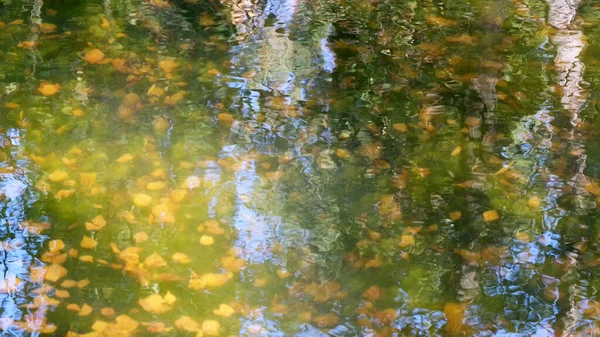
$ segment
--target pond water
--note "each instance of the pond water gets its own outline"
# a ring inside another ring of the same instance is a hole
[[[600,3],[592,0],[397,1],[387,0],[146,0],[0,0],[0,264],[5,278],[0,284],[0,330],[2,336],[128,337],[132,336],[593,336],[600,333],[600,127]]]

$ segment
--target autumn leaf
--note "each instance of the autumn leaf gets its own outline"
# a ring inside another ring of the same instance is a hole
[[[491,210],[484,212],[482,215],[484,219],[485,222],[491,222],[499,219],[499,217],[498,213],[494,210]]]
[[[217,315],[215,316],[225,317],[229,317],[235,313],[235,310],[230,306],[226,304],[221,304],[218,309],[213,310],[213,314]]]
[[[52,264],[52,265],[45,267],[45,272],[44,276],[45,280],[53,282],[55,282],[66,275],[67,275],[67,271],[65,268],[58,264]]]
[[[102,215],[98,215],[93,219],[89,222],[86,223],[86,229],[90,231],[96,231],[100,230],[106,226],[106,222],[103,216]]]
[[[60,85],[47,82],[42,82],[39,87],[38,90],[43,96],[50,96],[54,95],[59,92],[61,87]]]
[[[91,64],[96,64],[103,60],[105,56],[103,52],[101,50],[97,49],[93,49],[88,51],[87,51],[84,56],[85,61]]]
[[[97,246],[97,241],[85,235],[80,243],[80,245],[82,248],[93,249]]]
[[[171,73],[174,69],[178,67],[178,64],[174,61],[171,59],[166,59],[159,62],[159,66],[166,74]]]
[[[62,170],[57,170],[48,175],[48,179],[53,182],[59,182],[67,179],[69,176],[67,172]]]
[[[134,204],[138,207],[145,207],[149,206],[152,201],[152,197],[148,195],[141,193],[137,193],[139,194],[135,194],[133,200]]]
[[[144,265],[148,267],[149,268],[154,268],[163,267],[167,265],[166,261],[159,255],[157,253],[153,253],[153,254],[147,257],[144,261]]]
[[[156,314],[160,314],[171,310],[172,308],[167,300],[158,294],[152,294],[144,299],[140,299],[139,302],[140,305],[145,311]],[[174,300],[171,301],[174,302]]]

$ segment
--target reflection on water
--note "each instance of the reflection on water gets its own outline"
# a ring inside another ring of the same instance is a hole
[[[599,330],[600,301],[597,297],[599,181],[596,126],[597,4],[582,1],[410,2],[316,0],[218,1],[114,0],[110,1],[4,2],[0,10],[0,54],[5,66],[0,73],[0,183],[2,267],[0,329],[7,336],[127,337],[145,336],[595,336]]]

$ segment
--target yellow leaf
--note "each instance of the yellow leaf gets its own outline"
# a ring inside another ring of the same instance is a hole
[[[187,190],[181,189],[176,189],[170,192],[170,194],[171,200],[176,203],[180,202],[184,199],[187,194]]]
[[[60,286],[64,288],[71,288],[75,286],[76,286],[77,282],[73,280],[68,280],[70,279],[63,281]]]
[[[83,255],[79,257],[79,260],[83,262],[92,262],[94,261],[93,256],[89,255]]]
[[[413,235],[402,235],[400,241],[398,245],[402,248],[403,248],[411,246],[415,244],[415,240]]]
[[[85,235],[80,243],[80,245],[82,248],[93,249],[97,246],[97,241]]]
[[[113,308],[105,307],[106,308],[101,308],[100,311],[101,315],[106,317],[110,317],[114,315],[115,314],[115,310]]]
[[[165,187],[165,183],[161,181],[156,181],[158,182],[151,182],[147,184],[146,188],[149,190],[157,190],[161,189]]]
[[[166,295],[164,297],[165,302],[169,305],[173,305],[176,301],[176,298],[169,290]]]
[[[454,156],[458,156],[461,152],[462,148],[459,146],[458,146],[451,152],[451,156],[456,157]]]
[[[125,163],[130,161],[134,159],[134,156],[128,153],[123,155],[116,160],[117,163]]]
[[[223,125],[229,126],[230,127],[233,123],[235,120],[233,115],[226,113],[219,113],[217,117],[219,122]]]
[[[200,244],[202,245],[209,246],[214,244],[214,239],[212,236],[204,235],[200,237]]]
[[[96,48],[89,51],[85,53],[84,58],[88,63],[92,64],[96,64],[103,60],[105,56],[103,52]]]
[[[62,299],[70,297],[70,295],[68,291],[66,290],[56,290],[55,292],[55,296]]]
[[[147,257],[144,261],[144,263],[147,267],[152,268],[163,267],[167,265],[167,264],[163,258],[159,255],[157,253],[153,253],[153,254]]]
[[[101,28],[106,29],[108,29],[110,27],[110,23],[106,18],[102,18]]]
[[[79,311],[78,316],[88,316],[91,312],[92,314],[93,308],[87,304],[83,304],[83,305]]]
[[[149,237],[148,236],[145,232],[139,232],[135,234],[134,235],[133,237],[135,242],[139,244],[140,243],[145,241],[148,240]]]
[[[77,286],[79,289],[83,289],[84,288],[91,283],[90,282],[88,279],[83,279],[77,282]]]
[[[51,96],[57,94],[60,89],[60,85],[46,82],[42,82],[39,87],[38,90],[43,96]]]
[[[219,274],[213,273],[209,273],[201,276],[195,275],[197,274],[192,274],[189,283],[189,287],[195,290],[199,290],[207,288],[212,288],[221,286],[228,282],[233,276],[233,273]]]
[[[447,320],[446,330],[452,333],[456,333],[461,331],[464,327],[463,323],[465,307],[464,305],[453,303],[445,303],[443,310],[446,316]]]
[[[40,30],[44,33],[51,33],[55,31],[57,27],[56,25],[48,23],[41,23],[40,26]]]
[[[453,212],[449,213],[449,216],[452,221],[456,221],[461,218],[462,214],[460,211],[455,211],[457,212]]]
[[[67,305],[67,310],[79,312],[81,309],[79,305],[77,304],[72,303]]]
[[[187,264],[191,262],[190,258],[185,254],[181,253],[174,253],[172,256],[172,260],[173,260],[182,264]]]
[[[600,196],[600,186],[599,186],[595,183],[590,183],[585,186],[586,191],[593,194],[597,196]]]
[[[541,205],[542,204],[540,200],[535,196],[533,197],[531,197],[528,201],[528,206],[531,208],[539,208]]]
[[[284,269],[280,269],[276,271],[276,273],[280,279],[284,279],[289,277],[291,274],[290,272]]]
[[[45,267],[45,272],[44,276],[45,280],[53,282],[55,282],[66,275],[67,275],[67,271],[65,268],[58,264],[52,264],[52,265]]]
[[[108,328],[108,323],[103,321],[96,320],[92,325],[91,329],[96,332],[101,333],[104,331]]]
[[[178,68],[178,64],[171,59],[166,59],[159,62],[159,66],[166,74],[171,73],[177,66]]]
[[[195,332],[200,330],[200,325],[194,320],[190,317],[188,316],[184,316],[182,317],[181,317],[175,321],[175,325],[178,329],[187,331],[191,332]]]
[[[219,332],[220,324],[218,321],[212,320],[206,320],[202,322],[202,330],[206,335],[213,336],[218,336]]]
[[[152,198],[152,197],[148,195],[140,193],[134,195],[134,199],[133,200],[134,204],[138,207],[146,207],[151,204]]]
[[[485,222],[489,222],[494,221],[499,219],[499,217],[498,213],[494,210],[491,210],[487,211],[482,214]]]
[[[79,178],[80,176],[80,184],[86,187],[90,187],[94,185],[96,183],[97,179],[97,173],[93,172],[89,173],[80,173]]]
[[[89,222],[86,223],[86,229],[92,231],[92,230],[96,231],[100,230],[105,227],[106,223],[106,222],[102,215],[98,215],[93,219]]]
[[[402,132],[406,132],[408,129],[406,124],[404,123],[395,123],[394,125],[393,123],[393,128],[397,131]]]
[[[146,298],[139,300],[139,304],[144,310],[154,314],[158,314],[166,312],[172,309],[167,303],[167,302],[163,297],[158,294],[152,294]]]
[[[48,179],[53,182],[57,182],[62,181],[68,178],[69,176],[67,172],[62,170],[57,170],[53,172],[48,176]]]
[[[62,240],[58,239],[59,240],[53,240],[49,242],[49,249],[50,253],[55,253],[61,251],[65,246],[64,242]]]
[[[213,310],[213,314],[217,315],[215,316],[228,317],[234,314],[235,312],[235,310],[230,306],[226,304],[221,304],[218,309]]]

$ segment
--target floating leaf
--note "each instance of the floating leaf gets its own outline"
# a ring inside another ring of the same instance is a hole
[[[69,176],[67,172],[62,170],[57,170],[48,175],[48,179],[53,182],[59,182],[64,180],[68,178]]]
[[[125,163],[130,161],[134,159],[134,156],[128,153],[123,155],[116,160],[117,163]]]
[[[159,255],[157,253],[153,253],[153,254],[147,257],[144,261],[144,265],[150,268],[154,268],[163,267],[167,265],[166,261]]]
[[[59,240],[54,240],[50,241],[48,246],[50,253],[56,253],[62,250],[65,246],[63,240],[57,239]]]
[[[139,244],[140,243],[145,241],[148,240],[149,237],[148,236],[145,232],[139,232],[135,234],[134,235],[133,237],[135,242]]]
[[[528,206],[531,208],[537,209],[538,208],[542,205],[542,203],[538,197],[534,196],[530,198],[529,198],[528,202]]]
[[[133,200],[134,204],[138,207],[145,207],[149,206],[152,201],[152,197],[148,195],[140,193],[136,194],[135,193]]]
[[[178,67],[178,64],[174,61],[171,59],[166,59],[159,62],[159,66],[166,74],[171,73],[174,69]]]
[[[447,320],[446,330],[452,333],[457,333],[463,330],[464,325],[463,322],[464,316],[465,306],[461,304],[451,303],[445,303],[443,310],[446,316]]]
[[[98,245],[97,241],[85,235],[80,243],[80,245],[82,248],[93,249]]]
[[[212,236],[204,235],[200,237],[200,244],[202,245],[209,246],[214,244],[214,239]]]
[[[212,320],[206,320],[202,322],[202,330],[206,335],[213,336],[218,336],[219,334],[220,324],[218,321]]]
[[[50,96],[54,95],[60,91],[60,85],[47,82],[42,82],[39,87],[38,90],[42,95],[46,96]]]
[[[66,275],[67,275],[67,271],[65,268],[58,264],[52,264],[52,265],[45,267],[45,272],[44,276],[45,280],[53,282],[55,282]]]
[[[190,258],[185,254],[181,253],[174,253],[172,256],[172,260],[178,262],[182,264],[187,264],[191,262]]]
[[[218,309],[213,310],[213,314],[214,314],[217,316],[225,317],[229,317],[235,313],[235,310],[230,306],[226,304],[221,304]]]
[[[91,64],[96,64],[103,60],[105,56],[103,52],[97,48],[87,51],[84,56],[85,61]]]
[[[184,316],[182,317],[181,317],[175,321],[175,326],[179,329],[191,332],[195,332],[200,330],[201,328],[200,324],[188,316]]]
[[[92,230],[96,231],[100,230],[106,226],[106,222],[103,216],[102,215],[98,215],[93,219],[89,222],[86,223],[86,229],[92,231]]]
[[[78,316],[87,316],[92,313],[93,309],[92,307],[87,304],[83,304],[83,305],[79,311]]]
[[[153,294],[144,299],[140,299],[139,302],[140,306],[146,311],[156,314],[160,314],[171,310],[172,308],[168,304],[165,298],[164,298],[158,294]]]
[[[499,219],[499,217],[498,213],[494,210],[491,210],[484,212],[482,215],[484,219],[485,222],[491,222]]]

